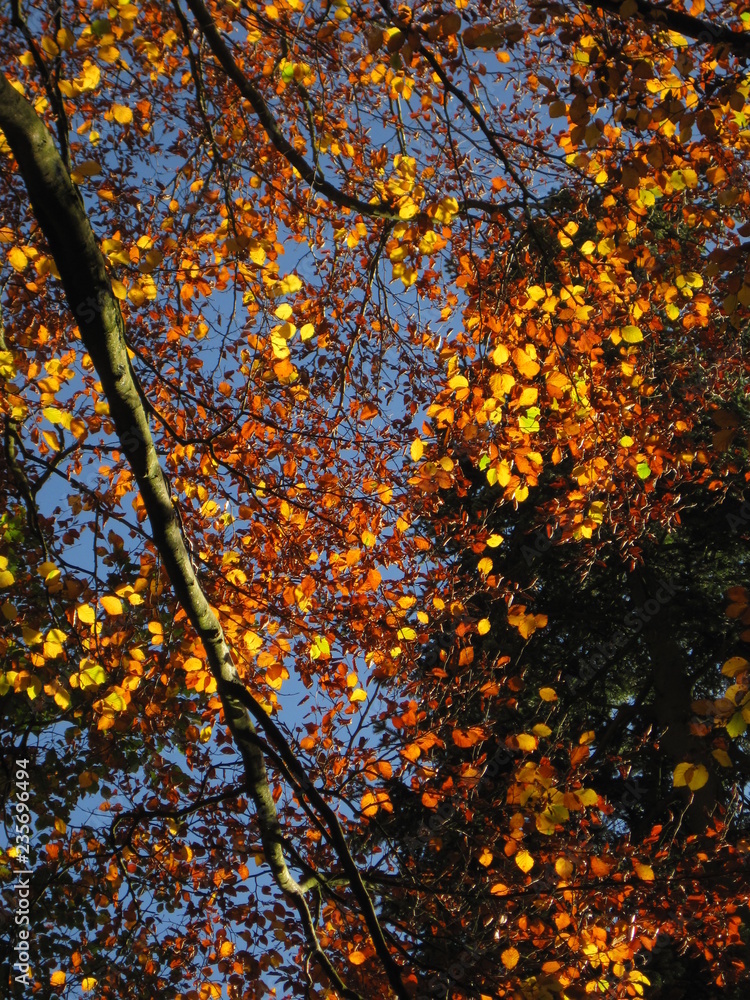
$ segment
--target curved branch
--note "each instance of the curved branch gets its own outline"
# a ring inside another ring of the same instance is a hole
[[[650,3],[646,0],[632,0],[633,8],[630,14],[623,14],[623,3],[618,0],[581,0],[587,6],[611,14],[622,20],[626,20],[630,17],[637,17],[655,27],[677,32],[702,44],[726,45],[737,55],[746,57],[750,56],[750,32],[734,31],[731,27],[679,11],[661,4]]]

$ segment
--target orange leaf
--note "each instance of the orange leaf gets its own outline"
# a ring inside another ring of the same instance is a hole
[[[469,729],[461,729],[457,728],[453,730],[452,735],[454,743],[461,748],[465,748],[473,746],[487,738],[485,731],[480,727],[473,727]]]
[[[501,959],[504,966],[509,970],[515,967],[520,957],[518,950],[514,946],[503,951],[501,955]]]
[[[612,868],[612,864],[604,861],[596,857],[592,857],[590,864],[591,870],[594,875],[598,877],[603,877],[609,874]]]
[[[571,751],[571,765],[575,767],[588,758],[590,753],[588,746],[578,746]]]
[[[540,370],[540,364],[535,360],[536,354],[535,349],[531,344],[526,349],[516,348],[513,352],[513,360],[521,375],[527,378],[533,378]]]
[[[655,874],[651,866],[635,860],[633,862],[633,866],[640,879],[646,881],[655,881]]]

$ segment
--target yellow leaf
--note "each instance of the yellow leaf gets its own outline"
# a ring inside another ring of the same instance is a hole
[[[422,458],[424,451],[424,444],[420,438],[416,438],[412,443],[410,449],[410,454],[413,461],[417,462]]]
[[[32,677],[28,682],[26,686],[26,693],[30,700],[35,700],[41,691],[42,689],[42,681],[37,677]]]
[[[70,425],[71,421],[70,415],[67,414],[55,407],[45,407],[42,412],[45,418],[54,424]]]
[[[574,793],[580,803],[585,806],[596,806],[599,800],[599,794],[593,789],[582,789]]]
[[[56,435],[49,431],[45,430],[42,433],[43,438],[52,451],[56,452],[60,450],[60,444]]]
[[[104,704],[105,704],[116,712],[123,712],[127,707],[127,702],[120,692],[113,690],[108,694],[104,700]]]
[[[532,751],[537,748],[538,742],[536,738],[529,734],[523,733],[518,735],[514,738],[520,750],[528,752]]]
[[[15,270],[20,273],[27,267],[29,261],[23,251],[18,247],[13,247],[8,254],[8,261]]]
[[[40,45],[45,54],[49,57],[53,58],[60,54],[59,53],[60,49],[56,42],[51,38],[45,35],[41,39]]]
[[[509,970],[514,968],[518,962],[520,956],[518,950],[514,946],[503,951],[501,955],[501,959],[504,966]]]
[[[502,536],[497,534],[493,534],[486,540],[486,545],[491,548],[495,548],[499,546],[504,540]]]
[[[37,571],[47,582],[52,575],[60,573],[54,563],[46,561],[37,566]]]
[[[98,86],[101,76],[101,72],[98,66],[87,60],[84,66],[84,70],[82,75],[81,86],[84,89],[94,89]]]
[[[510,355],[508,348],[501,344],[496,346],[491,355],[491,359],[495,365],[499,367],[507,361]]]
[[[707,769],[702,765],[693,765],[684,761],[678,765],[674,772],[673,779],[673,783],[675,787],[682,787],[687,786],[689,789],[694,791],[699,789],[707,783],[709,776]]]
[[[491,625],[489,620],[483,617],[477,624],[477,630],[480,635],[485,635],[490,631]]]
[[[487,867],[490,865],[493,859],[493,854],[485,847],[484,847],[478,859],[479,862],[482,866]]]
[[[105,682],[106,678],[105,672],[101,666],[92,660],[85,658],[80,664],[78,677],[77,681],[79,686],[82,690],[91,686],[97,686]]]
[[[414,640],[417,635],[416,631],[410,627],[404,627],[398,631],[397,636],[399,639],[406,640]]]
[[[330,658],[330,646],[326,638],[322,636],[316,636],[314,639],[311,647],[310,656],[313,661],[321,658],[325,659]]]
[[[363,689],[359,688],[351,692],[349,698],[350,702],[361,702],[366,700],[366,693]]]
[[[493,885],[490,890],[491,894],[501,896],[507,894],[509,890],[508,886],[503,883],[499,882]]]
[[[629,343],[633,344],[641,342],[643,339],[642,331],[637,326],[628,325],[621,328],[620,332],[623,340]]]
[[[44,638],[42,634],[39,630],[30,627],[26,625],[22,625],[22,635],[25,643],[30,646],[37,645],[42,642]],[[63,634],[63,640],[65,637]]]
[[[542,700],[546,702],[552,702],[557,700],[557,695],[553,688],[548,687],[544,687],[539,690],[539,695]]]
[[[0,573],[0,588],[6,588],[12,586],[15,581],[13,574],[7,570],[2,570]]]
[[[251,246],[249,250],[249,255],[252,262],[258,266],[262,266],[266,259],[266,251],[261,245]]]
[[[732,677],[747,670],[749,665],[747,660],[741,657],[735,656],[726,661],[722,667],[722,674]]]
[[[731,759],[726,751],[722,749],[715,749],[712,753],[712,755],[722,767],[731,767],[732,762]]]
[[[522,872],[527,873],[531,870],[534,864],[534,859],[528,851],[522,850],[515,855],[514,859],[516,864]]]
[[[95,988],[97,984],[97,980],[93,977],[89,976],[84,978],[81,983],[81,987],[83,992],[90,992]]]
[[[488,575],[492,571],[493,565],[492,560],[486,557],[479,560],[477,567],[480,573],[484,575]]]
[[[95,176],[102,173],[102,168],[96,161],[88,160],[76,165],[72,174],[79,178]]]
[[[417,204],[410,198],[405,198],[399,208],[399,217],[403,220],[408,220],[418,214],[419,208]]]
[[[356,965],[360,965],[366,961],[366,957],[364,953],[360,951],[354,951],[349,954],[349,960],[352,964]]]
[[[63,986],[66,981],[66,975],[63,971],[59,970],[51,974],[50,978],[50,982],[52,986]]]
[[[110,616],[116,616],[122,614],[123,611],[122,604],[119,598],[111,595],[106,595],[100,598],[100,603],[106,614]]]
[[[78,619],[85,624],[93,624],[95,620],[95,610],[90,604],[85,604],[80,606],[77,610]]]
[[[58,680],[54,680],[52,683],[44,686],[44,690],[46,694],[53,697],[55,702],[63,711],[67,710],[71,703],[71,698],[69,693]]]
[[[246,647],[249,652],[254,652],[261,648],[263,641],[259,635],[253,631],[247,631],[243,633],[243,641]]]
[[[116,121],[121,124],[126,124],[132,122],[133,118],[133,111],[127,106],[117,103],[113,105],[113,115]]]

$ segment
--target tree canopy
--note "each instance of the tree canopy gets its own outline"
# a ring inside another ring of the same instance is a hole
[[[740,998],[750,965],[750,580],[750,262],[750,6],[739,0],[360,2],[353,0],[9,1],[0,14],[0,715],[1,802],[0,923],[10,995],[104,1000],[297,998],[578,1000],[585,997]]]

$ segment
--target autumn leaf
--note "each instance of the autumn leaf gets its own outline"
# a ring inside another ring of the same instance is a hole
[[[78,607],[77,614],[80,621],[85,624],[93,624],[95,621],[95,611],[93,607],[87,603]]]
[[[29,262],[29,260],[22,250],[18,247],[13,247],[8,253],[8,260],[14,270],[20,273],[25,270]]]
[[[519,960],[520,956],[518,951],[515,947],[511,947],[504,950],[501,954],[501,960],[504,966],[509,970],[514,969]]]
[[[574,868],[571,862],[563,858],[558,858],[555,863],[555,870],[561,879],[568,880],[571,876],[573,874]]]
[[[116,121],[121,124],[126,124],[132,122],[133,118],[133,113],[131,109],[125,105],[119,104],[114,104],[112,110],[113,116]]]
[[[99,602],[106,614],[110,616],[117,616],[123,613],[122,603],[119,598],[112,595],[107,595],[100,597]]]
[[[682,787],[686,786],[693,791],[700,789],[707,783],[709,776],[708,770],[702,764],[692,765],[686,762],[677,765],[673,775],[673,781],[674,787]]]
[[[310,657],[312,660],[325,659],[330,658],[330,646],[327,640],[324,636],[316,636],[313,641],[310,651]]]
[[[655,881],[655,875],[652,867],[636,860],[633,860],[633,866],[636,873],[642,881]]]
[[[522,872],[527,873],[531,870],[534,865],[534,860],[530,853],[524,849],[514,855],[514,860],[516,864],[521,870]]]
[[[590,866],[592,874],[597,877],[606,877],[611,871],[613,866],[611,862],[602,859],[597,857],[591,857]]]

